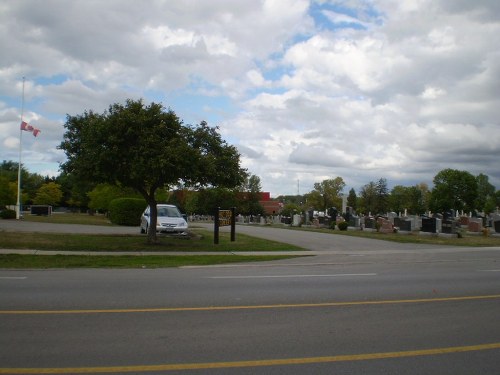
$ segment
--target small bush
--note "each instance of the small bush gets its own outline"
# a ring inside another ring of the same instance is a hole
[[[10,209],[7,209],[0,211],[0,217],[3,219],[15,219],[16,217],[16,211]]]
[[[335,221],[331,221],[329,225],[329,226],[331,230],[335,230],[336,224],[336,222]]]
[[[140,226],[140,218],[142,213],[147,205],[144,199],[130,198],[118,198],[111,201],[109,205],[109,210],[110,218],[111,222],[118,225],[131,226]]]
[[[347,230],[348,226],[348,223],[346,222],[340,222],[338,225],[339,230],[343,231]]]

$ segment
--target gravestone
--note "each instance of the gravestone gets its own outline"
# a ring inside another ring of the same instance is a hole
[[[360,226],[360,217],[355,215],[351,215],[350,218],[349,222],[349,226],[357,228],[361,227]]]
[[[418,215],[413,215],[415,216],[410,217],[410,219],[412,222],[412,230],[420,230],[422,222],[421,223],[422,217]]]
[[[500,220],[496,220],[498,221],[494,221],[494,225],[493,226],[496,233],[500,233]]]
[[[443,211],[443,215],[442,219],[447,221],[450,220],[454,219],[455,215],[455,214],[454,210],[450,209],[452,210],[448,210],[444,212]]]
[[[388,220],[392,221],[390,222],[393,223],[394,223],[394,219],[398,217],[398,215],[394,212],[390,212],[386,215],[388,216]]]
[[[334,207],[330,207],[332,208],[328,209],[328,214],[333,222],[337,222],[336,221],[338,214],[338,210]]]
[[[495,233],[500,233],[500,214],[496,213],[491,213],[489,219],[489,225]]]
[[[408,231],[408,232],[412,231],[412,220],[399,218],[400,217],[396,217],[395,219],[394,217],[394,226],[399,228],[400,231]]]
[[[375,229],[375,221],[373,217],[365,217],[365,228],[370,229]]]
[[[443,220],[442,223],[442,233],[449,234],[455,234],[456,232],[456,230],[455,221],[451,220]]]
[[[437,220],[436,218],[428,217],[422,217],[422,223],[421,230],[422,232],[431,233],[436,233],[437,227]]]
[[[377,222],[379,225],[379,232],[384,233],[393,233],[394,229],[391,220],[381,217],[380,216],[377,220]]]
[[[483,228],[482,221],[482,219],[478,218],[471,218],[468,224],[467,230],[469,231],[467,232],[477,233],[481,232]]]
[[[460,225],[463,226],[467,227],[469,223],[470,218],[467,216],[461,216],[460,219]]]

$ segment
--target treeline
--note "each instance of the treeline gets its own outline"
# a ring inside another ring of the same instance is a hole
[[[361,187],[357,192],[354,188],[350,189],[347,195],[347,206],[352,207],[358,214],[384,214],[388,212],[415,214],[423,214],[429,212],[442,212],[452,209],[468,213],[475,211],[487,214],[495,211],[500,205],[500,192],[489,181],[489,177],[483,174],[475,176],[466,171],[450,169],[445,169],[436,174],[433,180],[433,189],[429,188],[427,184],[421,183],[414,186],[406,186],[398,185],[389,190],[386,178],[381,178],[377,181],[372,181]],[[342,196],[346,185],[341,176],[314,184],[314,189],[305,195],[287,196],[277,197],[284,205],[283,213],[287,215],[311,209],[327,212],[329,208],[334,207],[340,210],[342,206]]]
[[[307,194],[290,196],[281,196],[275,199],[283,203],[282,215],[289,215],[311,209],[325,212],[333,206],[340,210],[342,206],[342,195],[347,194],[347,205],[359,213],[385,214],[392,211],[397,213],[422,214],[428,212],[443,212],[450,209],[467,212],[476,211],[488,214],[500,207],[500,192],[489,181],[489,177],[483,174],[475,176],[466,171],[446,169],[441,171],[434,177],[432,190],[425,183],[409,186],[398,185],[389,190],[386,178],[369,182],[357,191],[352,187],[346,194],[344,180],[340,177],[325,180],[314,184],[314,189]],[[124,188],[116,185],[84,183],[75,180],[69,175],[62,173],[55,178],[28,172],[23,166],[21,170],[22,205],[47,204],[56,207],[67,207],[71,210],[85,212],[89,210],[104,213],[108,211],[110,202],[114,199],[123,197],[142,198],[140,194],[129,188]],[[157,193],[158,202],[175,204],[184,212],[189,214],[212,215],[215,207],[227,208],[236,206],[239,214],[254,215],[264,214],[264,210],[259,203],[261,188],[260,177],[251,174],[241,186],[234,189],[218,188],[210,188],[194,191],[180,187],[174,190],[159,189]],[[0,208],[15,205],[17,198],[18,163],[4,160],[0,166]]]
[[[56,177],[42,176],[28,171],[22,166],[21,171],[21,184],[22,188],[21,203],[24,207],[35,204],[50,205],[56,207],[65,207],[76,212],[93,212],[108,213],[110,201],[118,198],[144,198],[132,189],[109,184],[95,184],[88,182],[77,181],[68,174],[62,173]],[[175,190],[159,189],[156,194],[158,202],[175,204],[184,212],[189,214],[212,215],[215,207],[227,208],[238,207],[239,214],[248,215],[255,215],[264,214],[264,210],[259,203],[261,187],[259,176],[250,175],[243,184],[234,189],[219,188],[203,189],[196,191],[185,189],[181,187]],[[15,206],[17,199],[18,163],[4,160],[0,166],[0,209],[9,206]]]

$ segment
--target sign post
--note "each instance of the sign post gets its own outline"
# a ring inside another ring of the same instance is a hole
[[[231,226],[231,241],[234,242],[235,240],[235,207],[233,207],[229,210],[222,210],[219,208],[216,209],[214,221],[214,244],[219,244],[219,228],[223,226]]]

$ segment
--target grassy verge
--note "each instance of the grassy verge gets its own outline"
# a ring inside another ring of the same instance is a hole
[[[252,237],[237,233],[236,241],[230,242],[230,233],[220,233],[220,241],[218,245],[213,244],[213,233],[200,229],[193,229],[194,236],[187,238],[182,237],[158,236],[159,242],[153,245],[148,244],[145,235],[98,235],[78,234],[32,233],[2,232],[0,238],[0,248],[9,249],[26,249],[49,250],[111,252],[115,251],[154,252],[215,252],[262,251],[285,251],[304,250],[296,246]]]
[[[500,246],[500,237],[477,235],[464,235],[460,238],[456,237],[449,237],[433,235],[423,235],[416,233],[384,233],[360,231],[336,231],[336,234],[359,237],[370,238],[380,240],[404,243],[410,243],[432,245],[462,246],[469,247],[493,247]]]
[[[500,246],[500,237],[477,235],[465,235],[461,238],[455,237],[446,237],[421,235],[417,233],[402,234],[394,233],[386,233],[388,234],[374,232],[370,233],[361,231],[357,231],[360,232],[355,234],[349,231],[345,232],[337,232],[343,235],[353,235],[357,236],[403,243],[429,244],[440,245],[456,246],[473,247],[493,247]]]
[[[292,256],[250,256],[228,255],[216,255],[200,256],[196,255],[186,256],[175,256],[171,255],[163,256],[156,255],[140,256],[103,256],[65,255],[38,255],[0,254],[0,268],[9,269],[49,269],[56,268],[165,268],[170,267],[193,266],[211,265],[248,262],[268,261],[292,258]]]
[[[358,230],[354,231],[341,231],[337,229],[333,230],[326,229],[294,228],[300,230],[310,230],[319,232],[332,234],[365,238],[403,243],[427,244],[455,246],[474,247],[495,247],[500,246],[500,237],[496,236],[470,235],[465,235],[460,238],[456,237],[444,237],[433,235],[421,235],[417,232],[407,233],[384,233]]]
[[[9,269],[83,268],[157,268],[235,263],[248,262],[269,261],[295,257],[287,255],[245,256],[236,254],[242,251],[285,251],[304,250],[296,246],[260,239],[238,234],[235,242],[231,242],[229,233],[220,233],[220,241],[218,245],[213,244],[213,232],[194,227],[190,238],[159,236],[159,242],[154,245],[147,244],[145,235],[103,235],[13,232],[0,232],[0,248],[9,249],[29,249],[44,250],[77,251],[93,252],[93,256],[85,255],[38,255],[0,254],[0,268]],[[111,225],[103,215],[69,214],[55,214],[48,217],[42,217],[27,215],[24,220],[33,222],[96,225]],[[98,255],[98,252],[148,252],[148,255],[116,255],[110,256]],[[181,252],[187,255],[155,255],[155,252]],[[209,255],[188,255],[193,252],[209,252],[214,253]]]

